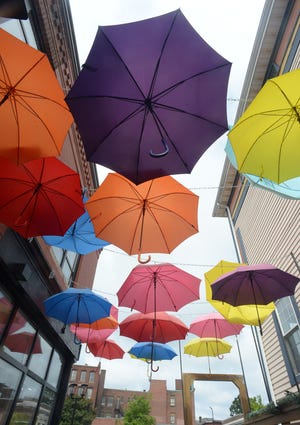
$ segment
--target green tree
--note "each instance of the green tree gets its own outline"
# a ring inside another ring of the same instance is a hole
[[[64,406],[62,412],[60,423],[60,425],[90,425],[95,417],[96,415],[95,411],[93,408],[90,400],[78,397],[74,398],[67,396],[65,400]]]
[[[234,416],[243,413],[240,398],[239,394],[237,397],[235,397],[229,409],[230,411],[230,416]],[[251,411],[255,411],[259,410],[264,407],[261,396],[257,395],[249,398],[250,407]]]
[[[144,396],[136,397],[131,401],[129,402],[125,412],[124,419],[124,425],[155,425],[155,418],[150,415],[150,403],[149,399]]]

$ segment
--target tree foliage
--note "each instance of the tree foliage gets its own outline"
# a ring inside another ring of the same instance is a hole
[[[240,398],[239,394],[237,397],[235,397],[229,409],[230,411],[230,416],[234,416],[243,413]],[[258,396],[249,397],[249,399],[250,407],[251,411],[255,411],[259,410],[264,407],[261,396],[257,395]]]
[[[60,425],[90,425],[95,417],[96,415],[95,410],[93,409],[91,401],[87,399],[76,397],[77,398],[72,398],[68,396],[65,400],[64,406],[62,412],[60,423]]]
[[[124,425],[155,425],[156,422],[154,417],[150,415],[150,411],[151,411],[149,398],[146,398],[144,395],[139,397],[135,397],[132,401],[129,402],[125,412],[124,419]]]

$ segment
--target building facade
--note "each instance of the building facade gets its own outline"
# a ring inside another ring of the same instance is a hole
[[[184,425],[182,385],[181,380],[175,380],[175,388],[171,390],[167,388],[167,384],[165,380],[151,380],[149,390],[138,391],[115,389],[110,389],[105,387],[105,380],[106,370],[101,370],[100,365],[96,367],[85,365],[80,365],[74,364],[72,370],[69,383],[69,387],[76,383],[77,392],[82,384],[88,385],[86,395],[93,403],[97,416],[93,422],[93,425],[113,425],[121,423],[128,403],[136,397],[145,395],[150,397],[151,415],[155,417],[156,421],[156,425]],[[192,395],[192,408],[194,412],[194,392]],[[195,412],[192,419],[195,421]]]
[[[239,261],[251,264],[270,263],[285,271],[300,277],[300,201],[282,197],[274,193],[252,185],[235,170],[226,158],[213,214],[216,218],[228,216]],[[266,80],[300,67],[300,0],[267,0],[265,4],[239,103],[236,120],[240,117],[256,95]],[[271,382],[271,397],[276,400],[285,396],[286,391],[299,391],[300,375],[300,316],[299,312],[300,292],[300,284],[295,290],[295,296],[283,298],[276,302],[276,309],[263,325],[262,345],[267,367],[266,380]],[[294,88],[299,91],[299,87]]]
[[[72,364],[78,359],[80,350],[68,328],[62,333],[62,323],[57,320],[46,317],[44,312],[43,301],[50,296],[64,290],[69,286],[92,287],[99,252],[81,256],[76,253],[48,246],[40,236],[27,239],[1,224],[0,229],[0,411],[0,424],[24,423],[29,424],[58,424],[67,388]],[[67,94],[79,72],[79,63],[69,4],[63,0],[31,0],[24,2],[0,2],[0,28],[47,54],[56,76],[63,90]],[[98,187],[97,175],[94,165],[87,162],[81,140],[74,123],[68,133],[59,159],[79,173],[82,187],[88,190]],[[17,15],[13,15],[17,3],[26,10],[26,16],[19,20]],[[12,345],[16,333],[18,338]]]

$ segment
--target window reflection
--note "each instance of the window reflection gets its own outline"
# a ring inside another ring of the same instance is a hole
[[[38,412],[35,423],[35,425],[46,425],[49,423],[50,417],[51,412],[54,405],[55,399],[55,393],[45,387],[42,397]]]
[[[34,346],[36,350],[32,353],[28,367],[32,371],[42,378],[45,378],[52,349],[51,347],[45,340],[42,336],[38,335],[38,343],[39,347]]]
[[[16,369],[0,358],[0,424],[5,424],[5,419],[7,415],[11,408],[21,377],[21,372]]]
[[[55,350],[54,352],[51,361],[51,362],[47,378],[47,382],[53,386],[53,387],[57,388],[59,378],[62,367],[62,362],[59,355]]]
[[[23,364],[25,364],[30,353],[35,339],[36,330],[27,322],[25,318],[18,310],[11,325],[9,328],[9,331],[4,341],[3,350],[16,360]]]
[[[4,331],[9,319],[13,306],[12,304],[4,294],[0,291],[0,338]]]
[[[41,385],[32,379],[27,376],[24,381],[11,420],[9,423],[10,425],[14,425],[22,423],[25,424],[31,424],[37,405],[41,390]]]

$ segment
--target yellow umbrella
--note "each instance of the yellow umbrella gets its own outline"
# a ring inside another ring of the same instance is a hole
[[[206,297],[207,301],[231,323],[236,323],[257,326],[263,323],[276,307],[273,302],[266,305],[248,305],[235,307],[227,303],[221,301],[213,300],[212,295],[211,284],[221,276],[226,273],[234,270],[238,267],[245,264],[221,260],[217,265],[204,274],[205,279]]]
[[[192,338],[184,347],[184,353],[192,355],[196,357],[208,357],[209,373],[211,373],[210,363],[209,361],[209,357],[217,357],[222,358],[222,355],[231,351],[232,346],[228,343],[222,339],[216,338]]]
[[[237,162],[238,170],[242,173],[248,173],[271,180],[278,184],[285,181],[299,176],[300,151],[299,147],[300,133],[300,98],[299,94],[300,80],[300,68],[277,77],[268,80],[228,134]]]

